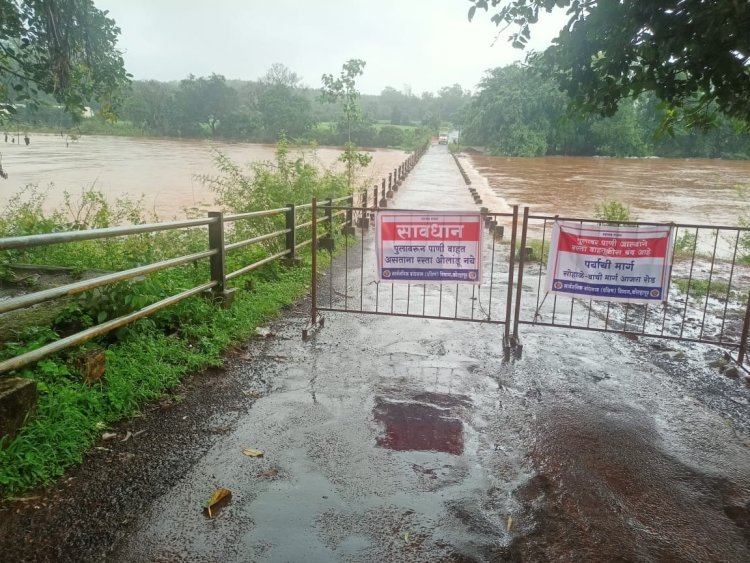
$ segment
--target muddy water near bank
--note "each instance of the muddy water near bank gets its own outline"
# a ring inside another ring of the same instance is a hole
[[[638,219],[644,221],[666,221],[723,225],[736,225],[739,215],[750,208],[742,190],[750,188],[750,161],[734,161],[699,159],[633,159],[573,157],[512,158],[473,155],[461,157],[471,163],[485,180],[488,190],[506,203],[528,205],[532,212],[573,217],[593,217],[596,205],[603,201],[615,199],[626,203]]]
[[[58,135],[34,134],[29,146],[13,144],[0,146],[3,167],[9,174],[9,180],[0,180],[0,207],[4,206],[10,196],[29,183],[48,190],[48,207],[56,207],[62,203],[64,191],[79,193],[82,188],[94,185],[113,200],[124,195],[138,198],[143,194],[146,209],[155,211],[160,218],[184,217],[184,209],[211,207],[214,200],[213,195],[196,176],[217,174],[212,159],[213,149],[220,150],[243,167],[252,162],[273,160],[275,149],[274,145],[216,142],[196,140],[155,139],[101,136],[84,136],[76,142],[68,142]],[[372,150],[373,162],[361,175],[360,180],[368,186],[377,182],[402,163],[406,156],[405,151],[382,149]],[[343,170],[341,163],[336,162],[342,151],[329,147],[320,147],[313,153],[305,151],[307,158],[323,167]],[[290,158],[297,158],[300,153],[292,150]]]
[[[724,414],[734,406],[722,393],[708,406],[683,375],[711,381],[698,365],[681,362],[675,375],[653,364],[648,354],[618,336],[522,326],[523,359],[502,362],[502,327],[458,322],[332,314],[308,342],[299,338],[308,311],[301,307],[291,310],[269,330],[273,336],[252,341],[217,377],[212,396],[229,394],[239,400],[207,413],[182,404],[135,420],[160,430],[159,443],[135,451],[140,438],[106,445],[114,451],[97,453],[113,463],[98,465],[93,478],[80,475],[63,494],[67,515],[54,526],[46,508],[26,511],[29,524],[13,527],[23,539],[54,538],[56,561],[445,561],[745,561],[749,559],[750,455],[747,426],[733,425]],[[470,208],[470,199],[444,147],[431,150],[396,195],[398,206],[436,208],[436,202]],[[218,517],[208,521],[200,508],[216,486],[232,489],[232,501]],[[185,417],[195,425],[195,436],[212,436],[199,452],[189,432],[175,442],[173,435]],[[342,256],[335,270],[339,286],[359,271]],[[168,459],[191,459],[179,474],[158,472]],[[32,545],[19,544],[29,560],[42,559]],[[264,450],[263,459],[243,456],[246,446]],[[117,514],[102,524],[97,511],[103,506]],[[137,457],[121,457],[122,448],[133,448]],[[140,467],[134,478],[116,471]]]

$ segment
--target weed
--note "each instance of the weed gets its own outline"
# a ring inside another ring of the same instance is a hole
[[[630,208],[621,202],[616,200],[610,200],[595,205],[595,218],[611,223],[617,223],[634,221],[636,218],[631,215]]]
[[[703,300],[707,294],[711,297],[720,301],[733,300],[739,298],[739,292],[730,289],[727,283],[719,281],[713,280],[709,286],[708,280],[696,279],[689,280],[688,278],[679,278],[672,281],[681,292],[687,294],[694,299],[699,300]]]

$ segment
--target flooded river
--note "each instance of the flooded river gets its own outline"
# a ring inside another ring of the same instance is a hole
[[[0,206],[4,206],[7,199],[27,184],[36,184],[41,188],[48,188],[48,204],[53,207],[61,202],[64,191],[75,193],[94,184],[112,199],[125,195],[139,197],[144,194],[146,207],[163,219],[183,215],[186,208],[212,206],[214,196],[195,176],[216,173],[212,160],[214,148],[222,151],[239,164],[273,159],[275,149],[273,145],[215,142],[199,140],[150,139],[102,136],[84,136],[77,142],[68,142],[58,135],[32,134],[30,146],[8,143],[0,146],[2,168],[10,175],[7,180],[0,179]],[[367,185],[376,183],[404,161],[406,152],[398,150],[379,149],[372,152],[373,162],[360,177]],[[321,147],[307,157],[323,166],[344,169],[337,160],[342,151],[329,147]]]
[[[736,225],[740,215],[748,212],[750,199],[743,191],[750,190],[750,161],[734,161],[699,159],[633,159],[573,157],[515,158],[473,155],[468,158],[482,177],[471,178],[473,182],[484,186],[496,196],[494,211],[505,211],[504,204],[530,205],[532,212],[554,214],[571,217],[593,217],[596,205],[604,201],[618,200],[627,204],[637,219],[644,221],[666,221],[723,225]]]

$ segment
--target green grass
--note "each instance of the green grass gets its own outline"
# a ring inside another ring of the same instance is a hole
[[[734,290],[729,291],[729,287],[727,283],[719,281],[713,280],[709,286],[708,280],[696,279],[689,280],[688,278],[673,279],[673,282],[680,291],[687,294],[689,289],[689,296],[697,300],[703,300],[707,294],[711,297],[723,301],[727,300],[727,295],[730,300],[737,299],[740,293]]]
[[[0,492],[4,496],[12,496],[62,475],[66,468],[81,461],[84,454],[109,424],[137,413],[145,403],[160,398],[189,374],[206,367],[223,363],[222,353],[229,347],[253,336],[256,328],[278,315],[282,308],[293,303],[308,291],[310,279],[310,266],[288,269],[272,264],[256,272],[253,292],[239,288],[233,307],[222,310],[205,298],[195,297],[164,312],[160,318],[139,321],[119,340],[106,348],[107,368],[103,382],[88,387],[69,366],[64,354],[41,361],[18,375],[34,379],[38,382],[39,398],[36,417],[22,429],[16,439],[0,451]],[[159,327],[166,320],[181,327],[179,331],[169,334]],[[321,269],[327,265],[327,253],[320,253]]]

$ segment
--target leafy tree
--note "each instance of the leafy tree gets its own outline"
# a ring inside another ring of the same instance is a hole
[[[301,81],[301,77],[283,64],[274,62],[263,77],[258,81],[265,86],[281,86],[289,88],[297,88]]]
[[[564,111],[564,96],[550,87],[550,83],[526,67],[514,65],[488,71],[480,83],[478,92],[468,111],[468,115],[464,128],[464,135],[474,143],[489,147],[495,153],[513,156],[539,156],[548,154],[556,125]]]
[[[347,137],[344,154],[338,159],[346,164],[348,186],[351,190],[354,171],[360,167],[366,167],[371,162],[372,156],[357,151],[356,146],[352,142],[352,126],[363,117],[358,102],[360,94],[356,89],[356,78],[363,74],[366,63],[360,59],[349,59],[342,67],[339,77],[335,78],[330,74],[323,74],[322,79],[323,84],[321,98],[325,101],[331,103],[341,103],[343,115],[346,123]]]
[[[120,30],[106,12],[97,9],[91,0],[0,0],[0,123],[16,112],[16,105],[21,103],[37,108],[43,100],[43,94],[49,94],[71,114],[77,117],[83,112],[85,105],[98,101],[105,116],[113,116],[117,100],[117,91],[129,81],[121,55],[115,46]]]
[[[298,138],[309,134],[315,122],[310,102],[307,98],[294,89],[282,84],[277,84],[264,88],[258,99],[258,110],[262,116],[261,121],[267,136],[271,138],[280,138],[281,133],[285,133],[289,136]]]
[[[153,131],[160,134],[166,134],[170,132],[174,102],[174,96],[173,89],[168,84],[152,80],[147,81],[136,81],[132,83],[130,91],[123,104],[122,114],[123,118],[148,131]]]
[[[181,131],[185,134],[193,134],[200,133],[202,126],[208,126],[211,136],[215,136],[217,127],[220,122],[228,119],[237,104],[237,92],[227,85],[224,76],[213,73],[209,78],[204,77],[196,78],[192,75],[182,81],[176,94],[175,101],[180,113]]]
[[[464,91],[458,83],[453,85],[441,88],[438,93],[437,103],[439,110],[438,114],[441,119],[446,121],[455,122],[461,109],[470,99],[470,93]]]
[[[439,116],[433,113],[427,113],[421,122],[422,126],[423,126],[429,130],[431,134],[438,135],[440,130],[441,120]]]
[[[714,123],[713,110],[717,109],[728,116],[750,123],[750,2],[734,0],[650,0],[472,0],[468,19],[473,18],[477,9],[498,8],[492,19],[497,25],[516,26],[510,38],[514,46],[523,48],[531,37],[530,29],[538,20],[541,11],[551,12],[555,7],[567,7],[569,19],[552,45],[539,58],[577,107],[606,116],[614,115],[621,100],[650,90],[669,107],[662,125],[669,130],[680,116],[688,126],[706,127]]]

